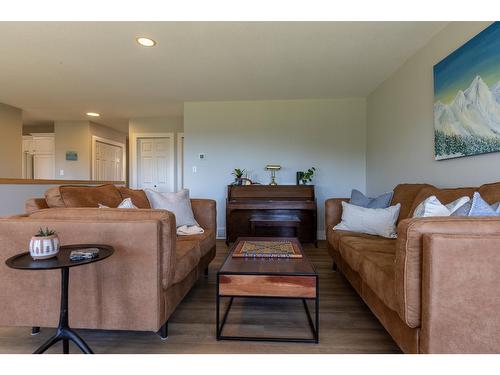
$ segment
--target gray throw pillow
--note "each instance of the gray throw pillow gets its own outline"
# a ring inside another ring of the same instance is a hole
[[[474,192],[472,200],[471,200],[455,211],[451,216],[500,216],[500,202],[490,205],[482,198],[478,192]]]
[[[351,197],[349,203],[358,206],[368,208],[388,208],[390,205],[393,196],[393,192],[387,192],[375,198],[366,197],[363,193],[358,190],[353,189],[351,193]]]
[[[176,226],[178,227],[186,225],[189,226],[199,226],[194,217],[189,196],[189,189],[184,189],[175,193],[160,193],[147,188],[145,192],[152,208],[155,209],[164,209],[173,212],[176,218]]]

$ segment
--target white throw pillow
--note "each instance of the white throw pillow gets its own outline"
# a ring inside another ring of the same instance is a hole
[[[332,229],[337,230],[345,230],[382,236],[388,238],[396,238],[396,222],[398,218],[400,209],[400,204],[386,208],[366,208],[350,204],[346,202],[342,202],[342,218],[341,223],[338,224]]]
[[[124,208],[137,209],[137,208],[132,202],[131,198],[126,198],[116,207],[119,208]],[[98,206],[100,208],[108,208],[110,207],[99,203]]]
[[[147,188],[145,192],[152,208],[155,209],[164,209],[173,212],[176,218],[176,226],[178,227],[186,225],[189,226],[199,226],[194,217],[189,196],[189,189],[184,189],[178,192],[172,193],[160,193]]]
[[[452,202],[444,206],[434,195],[429,197],[420,203],[416,208],[413,213],[413,217],[424,217],[445,216],[449,216],[463,205],[468,202],[469,202],[470,198],[466,196],[459,198]]]

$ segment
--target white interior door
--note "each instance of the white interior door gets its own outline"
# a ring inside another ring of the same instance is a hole
[[[173,166],[172,139],[168,138],[140,138],[137,145],[138,155],[138,187],[143,189],[148,188],[161,192],[166,192],[173,191],[173,185],[174,187],[172,164]]]
[[[178,191],[183,189],[184,187],[184,177],[183,173],[184,169],[184,133],[178,133],[177,146],[177,187]]]
[[[55,173],[55,156],[52,154],[35,154],[33,159],[34,179],[54,179]]]
[[[96,167],[95,179],[101,181],[122,181],[124,176],[122,176],[123,172],[123,151],[122,147],[99,141],[96,141],[95,146],[95,169]]]

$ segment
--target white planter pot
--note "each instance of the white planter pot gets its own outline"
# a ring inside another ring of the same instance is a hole
[[[59,240],[57,234],[45,237],[33,237],[30,241],[29,250],[31,255],[33,259],[47,259],[55,256],[58,254],[60,245]]]

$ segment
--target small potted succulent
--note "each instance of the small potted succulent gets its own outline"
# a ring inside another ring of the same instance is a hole
[[[243,175],[244,175],[246,171],[245,169],[235,168],[232,174],[235,178],[235,180],[233,183],[233,185],[242,185],[243,183]]]
[[[38,232],[31,238],[29,246],[30,255],[31,255],[33,259],[47,259],[55,256],[58,254],[60,245],[59,239],[56,232],[48,228],[44,229],[40,228]]]
[[[298,185],[301,184],[305,185],[310,182],[311,182],[313,177],[316,170],[316,168],[314,167],[312,167],[307,170],[308,171],[302,172],[304,171],[298,171],[297,174],[297,183]]]

